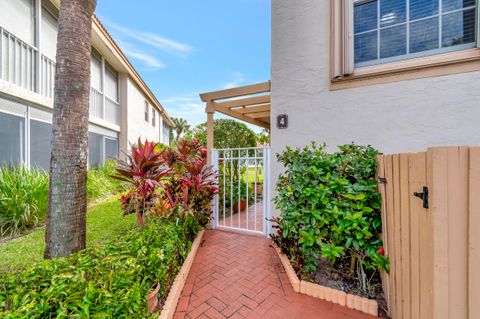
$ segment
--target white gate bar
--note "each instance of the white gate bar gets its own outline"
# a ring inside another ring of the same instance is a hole
[[[213,228],[217,228],[218,227],[219,217],[218,219],[218,214],[219,206],[218,208],[219,203],[218,196],[214,196],[213,206],[214,204],[213,210],[214,214]],[[214,171],[217,172],[219,171],[219,167],[217,157],[218,159],[218,152],[214,150],[212,152],[212,156],[214,168]]]
[[[254,170],[255,170],[254,175],[255,180],[254,185],[254,215],[255,221],[254,226],[254,230],[257,231],[257,188],[258,173],[257,169],[258,165],[257,154],[257,149],[255,149],[254,152],[255,161]]]
[[[249,175],[248,169],[249,171],[248,164],[248,159],[245,160],[246,174],[246,214],[246,228],[249,229],[249,184],[248,173]],[[247,158],[249,154],[249,150],[247,150]]]

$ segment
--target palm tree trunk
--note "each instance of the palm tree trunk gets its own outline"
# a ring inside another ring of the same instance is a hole
[[[53,134],[50,173],[49,205],[46,229],[46,241],[45,258],[61,257],[85,248],[86,244],[86,186],[88,147],[88,129],[89,107],[91,39],[92,16],[96,6],[96,0],[62,0],[60,7],[57,49],[53,120]]]

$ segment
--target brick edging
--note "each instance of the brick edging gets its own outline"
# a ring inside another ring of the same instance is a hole
[[[300,280],[290,263],[288,257],[284,254],[281,251],[278,247],[274,247],[280,259],[292,287],[295,292],[305,294],[315,298],[321,299],[330,302],[352,309],[372,315],[378,316],[378,304],[376,300],[366,298],[346,293],[342,291],[317,284]]]
[[[174,316],[176,309],[178,303],[187,278],[191,267],[193,263],[195,256],[202,241],[203,236],[205,231],[203,230],[199,232],[199,233],[193,243],[190,251],[187,257],[184,262],[180,271],[177,275],[171,288],[167,298],[164,304],[160,314],[159,319],[170,319]]]

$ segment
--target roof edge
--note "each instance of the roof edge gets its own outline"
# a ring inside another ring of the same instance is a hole
[[[166,118],[170,125],[170,126],[174,127],[175,126],[172,120],[160,102],[147,85],[132,64],[117,44],[113,38],[99,19],[96,15],[93,15],[92,20],[93,24],[105,37],[109,42],[110,45],[121,58],[127,67],[130,72],[130,75],[140,87],[148,96],[153,102],[158,109],[160,109],[161,114]]]

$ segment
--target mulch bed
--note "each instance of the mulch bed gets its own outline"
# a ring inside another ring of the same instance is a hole
[[[316,273],[313,275],[305,279],[310,282],[316,283],[327,287],[343,291],[347,293],[363,297],[377,300],[379,308],[379,316],[383,318],[390,318],[387,313],[387,305],[382,288],[382,285],[380,275],[378,271],[373,274],[370,274],[370,284],[368,292],[363,291],[359,286],[358,281],[353,275],[350,275],[350,260],[339,260],[336,264],[336,268],[333,268],[326,260],[319,260],[319,265]]]

